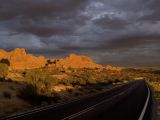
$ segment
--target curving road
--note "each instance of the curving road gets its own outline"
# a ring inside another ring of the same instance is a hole
[[[4,118],[6,120],[151,120],[152,103],[152,99],[150,89],[147,85],[145,81],[134,81],[136,82],[131,82],[127,84],[99,93],[95,95],[89,96],[82,99],[76,100],[69,103],[58,105],[60,106],[49,106],[34,110],[21,114],[8,117]]]

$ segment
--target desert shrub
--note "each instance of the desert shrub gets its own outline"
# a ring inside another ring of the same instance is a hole
[[[111,81],[107,80],[103,80],[103,81],[98,82],[99,85],[104,86],[112,84]]]
[[[42,103],[41,101],[41,106],[47,106],[49,104],[47,102],[43,101]]]
[[[20,88],[18,95],[17,93],[17,97],[21,98],[22,99],[26,100],[30,103],[34,105],[44,105],[43,103],[47,103],[45,105],[46,105],[50,104],[54,102],[58,102],[59,99],[61,99],[58,93],[54,92],[54,91],[43,94],[39,94],[37,91],[37,90],[34,86],[30,84],[26,84],[25,87],[24,86],[21,90]]]
[[[101,87],[95,87],[95,89],[100,91],[100,90],[104,89]]]
[[[11,90],[15,90],[15,89],[13,86],[9,86],[10,91]]]
[[[8,65],[3,63],[0,63],[0,78],[5,78],[7,76],[8,72]]]
[[[46,70],[40,69],[33,69],[35,70],[30,70],[26,71],[26,73],[24,77],[25,79],[26,86],[22,89],[20,91],[18,96],[34,104],[38,104],[41,105],[41,102],[47,102],[47,104],[51,104],[53,102],[58,102],[58,101],[60,98],[60,96],[55,92],[51,90],[51,86],[56,85],[54,84],[58,84],[58,79],[54,78],[48,73],[47,72]]]
[[[59,79],[58,82],[58,84],[68,85],[72,85],[74,81],[71,79]]]
[[[79,88],[79,91],[83,92],[84,90],[85,89]]]
[[[3,91],[3,93],[2,93],[4,97],[4,98],[11,99],[12,95],[9,91]]]
[[[82,79],[80,79],[79,82],[80,85],[86,85],[87,83],[87,81]]]
[[[25,80],[30,83],[32,84],[36,84],[38,82],[45,77],[44,76],[45,72],[44,74],[43,71],[40,69],[33,69],[35,70],[30,70],[26,72],[25,76]]]
[[[23,99],[28,99],[26,100],[31,99],[32,99],[36,96],[37,96],[36,90],[32,85],[29,84],[25,85],[21,90],[20,88],[18,95],[17,93],[17,97],[19,97]]]
[[[58,70],[60,69],[55,68],[53,71],[52,69],[53,75],[56,75],[62,73]]]
[[[155,96],[158,98],[160,98],[160,83],[158,82],[148,82],[150,86],[151,86],[155,93]]]
[[[81,94],[79,92],[75,92],[74,94],[75,96],[79,96]]]
[[[4,58],[0,60],[0,63],[6,64],[6,65],[10,66],[10,63],[8,59],[4,59]]]
[[[57,81],[54,81],[52,77],[47,74],[45,70],[44,72],[42,69],[34,69],[36,70],[31,70],[27,72],[26,71],[25,77],[26,83],[32,85],[32,87],[36,90],[37,94],[44,95],[48,95],[50,91],[51,90],[49,90],[51,86],[55,84]]]
[[[57,92],[53,91],[52,92],[52,102],[57,103],[61,98],[59,94]]]
[[[68,88],[67,90],[69,94],[70,92],[70,95],[73,91],[73,90]]]
[[[50,61],[52,60],[47,60],[47,62],[45,66],[47,66],[54,63],[55,65],[55,62]]]
[[[92,79],[88,79],[87,82],[89,84],[96,84],[96,80]]]

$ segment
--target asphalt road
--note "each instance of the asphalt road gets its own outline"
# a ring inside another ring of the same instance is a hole
[[[145,81],[135,81],[137,82],[133,82],[105,91],[98,94],[86,97],[82,99],[73,101],[69,103],[64,104],[57,106],[49,106],[31,111],[29,112],[5,118],[5,120],[151,120],[151,115],[152,105],[151,103],[152,99],[150,90],[147,85]]]

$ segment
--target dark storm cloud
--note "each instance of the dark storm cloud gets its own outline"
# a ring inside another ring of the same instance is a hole
[[[82,4],[83,4],[87,1],[85,0],[60,0],[62,1],[56,0],[21,0],[0,0],[0,19],[3,20],[11,19],[18,16],[22,16],[26,17],[33,18],[41,16],[43,17],[46,16],[56,16],[60,14],[66,14],[68,11],[68,14],[63,16],[65,18],[67,18],[74,13],[76,13],[82,6],[83,8]]]
[[[84,51],[84,52],[88,50],[93,51],[106,51],[104,50],[111,51],[115,50],[118,51],[129,50],[135,48],[144,48],[144,46],[151,45],[160,45],[160,36],[127,36],[129,37],[125,37],[114,39],[107,41],[104,40],[100,42],[96,42],[99,40],[95,41],[92,41],[92,44],[84,45],[82,44],[81,46],[77,45],[77,47],[74,43],[73,45],[69,44],[67,46],[67,43],[60,41],[62,42],[56,41],[54,42],[58,45],[59,45],[58,47],[66,51],[73,51],[75,50],[80,51]],[[156,50],[160,50],[160,49],[156,49]]]
[[[151,0],[150,3],[149,5],[148,3],[148,9],[150,10],[149,14],[141,18],[142,20],[152,22],[156,22],[160,20],[160,9],[159,4],[160,6],[160,1],[158,0]]]
[[[144,45],[155,44],[160,44],[160,36],[155,35],[151,36],[152,35],[148,36],[147,35],[145,36],[132,36],[124,37],[116,39],[110,40],[111,41],[107,43],[109,43],[107,47],[109,47],[111,49],[124,49],[129,48],[127,49],[133,48]]]
[[[37,54],[42,54],[47,56],[51,56],[58,57],[65,56],[70,53],[85,54],[93,57],[97,62],[106,64],[119,65],[160,65],[159,58],[160,60],[160,47],[159,49],[160,43],[160,0],[131,0],[133,1],[125,0],[0,0],[0,47],[10,50],[16,47],[24,47],[30,52]]]
[[[24,32],[33,34],[38,36],[42,36],[46,37],[51,36],[57,34],[66,34],[73,30],[75,24],[81,22],[83,18],[78,19],[78,14],[81,9],[83,9],[87,0],[60,0],[62,1],[56,0],[29,0],[0,0],[0,20],[2,21],[7,20],[11,22],[12,24],[16,24],[16,26],[12,27],[12,29],[17,31],[18,32]],[[72,27],[69,26],[73,25],[72,26]]]
[[[95,21],[96,24],[102,26],[105,30],[105,28],[116,29],[114,30],[119,29],[124,29],[129,23],[126,21],[122,20],[118,18],[116,19],[117,18],[113,19],[112,19],[107,16],[106,16],[101,19]]]
[[[68,27],[70,26],[53,26],[51,27],[47,26],[35,25],[31,25],[27,26],[29,25],[26,25],[22,26],[18,28],[17,29],[18,33],[19,32],[33,33],[32,34],[42,37],[40,36],[44,37],[48,37],[53,35],[62,34],[60,35],[64,34],[62,35],[67,34],[69,34],[72,30],[72,29]]]

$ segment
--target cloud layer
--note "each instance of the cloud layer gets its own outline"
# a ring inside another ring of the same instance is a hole
[[[0,48],[4,48],[9,50],[18,47],[22,47],[26,48],[30,52],[37,54],[43,54],[47,56],[62,57],[70,53],[85,54],[93,57],[96,62],[106,64],[116,65],[139,66],[147,66],[160,65],[160,47],[160,6],[159,8],[160,0],[133,0],[135,1],[122,0],[54,0],[0,0]]]

